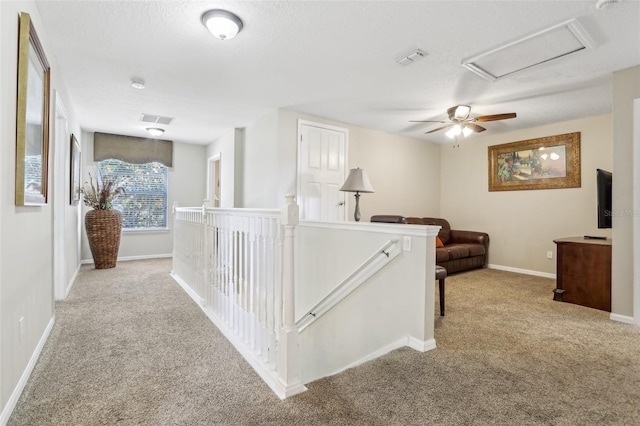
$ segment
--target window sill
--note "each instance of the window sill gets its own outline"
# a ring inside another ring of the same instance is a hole
[[[169,228],[122,228],[122,230],[123,234],[130,233],[134,234],[141,233],[167,233],[169,232]]]

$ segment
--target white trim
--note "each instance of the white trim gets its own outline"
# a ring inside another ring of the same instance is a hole
[[[622,323],[635,325],[635,322],[633,317],[627,316],[611,313],[610,316],[610,320],[620,322]]]
[[[53,197],[51,197],[53,216],[52,220],[53,236],[52,248],[53,252],[53,281],[54,299],[59,300],[66,298],[65,278],[66,273],[64,239],[65,241],[65,225],[66,207],[70,201],[66,195],[66,176],[68,175],[66,166],[67,148],[70,143],[68,138],[68,114],[58,91],[55,91],[55,109],[53,123],[53,165],[49,174],[52,179]]]
[[[296,180],[296,198],[298,205],[300,205],[301,195],[301,177],[302,135],[302,126],[308,126],[344,133],[345,137],[344,156],[344,170],[343,183],[346,178],[350,170],[349,159],[349,138],[350,134],[348,128],[340,127],[311,121],[302,119],[297,119],[297,157]],[[348,197],[344,197],[343,219],[347,217],[347,209]]]
[[[204,299],[197,294],[182,278],[175,274],[172,269],[170,275],[195,302],[204,310]]]
[[[222,166],[221,165],[221,151],[207,158],[207,167],[206,196],[210,207],[215,207],[215,199],[211,197],[212,193],[215,197],[215,188],[211,192],[212,177],[212,163],[218,162],[218,167]],[[218,201],[218,205],[220,205],[221,196],[222,194],[222,187],[220,187],[220,195]],[[220,171],[218,171],[218,175],[220,175]]]
[[[116,261],[125,261],[142,260],[162,258],[169,258],[173,257],[173,253],[167,254],[160,254],[146,255],[130,256],[118,257]],[[94,264],[93,259],[83,259],[80,264]]]
[[[556,274],[537,271],[524,269],[493,264],[489,264],[488,267],[489,269],[493,269],[511,272],[548,278],[552,279],[556,279]]]
[[[229,341],[263,380],[281,400],[307,390],[305,386],[301,384],[297,384],[293,386],[287,386],[280,381],[275,370],[268,369],[256,356],[252,351],[247,349],[246,345],[234,332],[230,331],[224,321],[220,319],[209,309],[203,305],[203,299],[199,296],[179,277],[172,273],[171,275],[174,279],[196,303],[218,329]]]
[[[406,336],[385,346],[342,368],[327,376],[328,377],[341,373],[349,369],[360,365],[364,363],[378,358],[394,350],[404,347],[409,347],[421,352],[425,352],[436,348],[436,344],[435,339],[429,339],[425,341],[422,341],[411,336]]]
[[[55,323],[55,314],[50,320],[41,337],[27,365],[6,404],[0,415],[0,425],[6,425],[22,393],[35,366],[45,344]]]
[[[315,228],[342,229],[340,230],[371,232],[422,237],[431,236],[437,236],[441,226],[425,225],[395,224],[374,222],[376,223],[366,222],[321,222],[301,220],[298,226],[303,226]]]
[[[426,352],[431,350],[436,349],[436,342],[434,338],[423,341],[416,338],[412,336],[408,336],[407,346],[415,350],[422,352]]]
[[[635,318],[634,324],[640,327],[640,266],[640,228],[640,97],[633,100],[633,112],[634,116],[633,123],[633,146],[634,158],[632,190],[634,212],[632,225],[633,233],[633,260],[632,264],[633,284],[633,314]]]
[[[325,129],[344,133],[348,135],[350,130],[347,128],[332,125],[328,124],[311,121],[310,120],[298,119],[298,130],[303,125]]]
[[[69,294],[74,284],[81,267],[81,264],[79,264],[72,277],[68,283],[65,289],[64,299],[65,298],[66,300],[66,298]]]
[[[122,232],[123,234],[130,233],[146,233],[150,234],[155,233],[167,233],[171,230],[170,229],[167,225],[167,227],[149,228],[122,228]]]

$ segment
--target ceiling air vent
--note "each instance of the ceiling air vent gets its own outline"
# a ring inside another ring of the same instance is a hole
[[[169,125],[174,119],[175,118],[148,114],[143,113],[141,117],[140,121],[147,123],[160,124]]]
[[[517,72],[551,61],[588,48],[595,48],[595,44],[589,35],[575,18],[561,23],[476,55],[463,60],[461,65],[491,82],[505,77]]]
[[[402,57],[396,60],[396,62],[404,66],[409,65],[421,59],[427,55],[427,53],[419,49],[415,49]]]

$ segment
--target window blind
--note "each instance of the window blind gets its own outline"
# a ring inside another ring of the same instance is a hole
[[[142,164],[156,162],[163,164],[168,167],[172,167],[173,142],[168,140],[162,140],[129,136],[95,132],[94,137],[94,161],[97,162],[109,159],[118,159],[131,164]]]
[[[122,211],[123,228],[167,228],[167,198],[168,178],[167,167],[157,162],[144,164],[130,164],[118,160],[110,159],[99,162],[99,171],[102,178],[112,179],[124,188],[124,193],[117,196],[113,203],[114,208]]]

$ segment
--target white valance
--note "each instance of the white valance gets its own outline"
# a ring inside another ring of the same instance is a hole
[[[133,164],[143,164],[153,162],[158,162],[172,168],[173,145],[172,141],[112,134],[96,132],[94,135],[94,160],[96,162],[108,159],[116,159]]]

